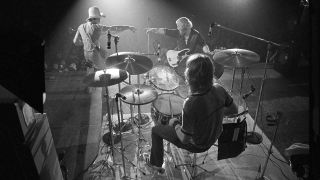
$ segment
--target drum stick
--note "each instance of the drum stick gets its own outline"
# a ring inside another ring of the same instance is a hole
[[[172,119],[173,117],[173,113],[172,108],[171,99],[169,95],[169,104],[171,116]]]

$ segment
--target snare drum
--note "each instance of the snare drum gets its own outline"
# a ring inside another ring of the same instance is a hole
[[[168,125],[169,121],[172,117],[179,119],[181,122],[182,118],[182,112],[184,99],[181,97],[177,95],[169,93],[165,93],[160,95],[159,95],[157,99],[152,103],[151,108],[151,116],[155,124],[159,124]]]

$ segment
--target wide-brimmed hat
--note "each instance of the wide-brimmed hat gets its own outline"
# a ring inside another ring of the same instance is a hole
[[[89,17],[88,16],[87,20],[94,18],[98,18],[105,17],[105,16],[104,14],[100,12],[99,8],[94,6],[95,7],[91,7],[88,9],[88,13]]]

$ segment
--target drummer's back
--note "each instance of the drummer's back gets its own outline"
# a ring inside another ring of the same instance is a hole
[[[187,101],[196,109],[191,110],[196,113],[196,119],[194,123],[194,133],[193,137],[196,144],[206,145],[211,146],[216,140],[219,136],[222,131],[223,111],[223,106],[224,108],[226,103],[227,93],[223,87],[218,84],[214,84],[211,89],[209,89],[206,93],[198,94],[194,94],[188,97]]]

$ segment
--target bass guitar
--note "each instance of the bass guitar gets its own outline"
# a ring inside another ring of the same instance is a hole
[[[191,50],[189,49],[184,49],[179,51],[173,50],[168,50],[166,54],[168,64],[173,68],[174,68],[178,75],[182,76],[183,78],[184,74],[184,71],[186,67],[186,60],[189,55],[188,52]],[[215,77],[219,79],[222,75],[224,71],[224,66],[220,64],[216,63],[214,60],[212,61],[215,67],[215,71],[214,73]],[[205,53],[207,54],[211,57],[216,53],[222,50],[218,49],[215,49],[215,50],[209,53]]]

